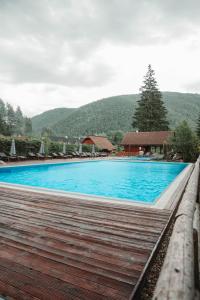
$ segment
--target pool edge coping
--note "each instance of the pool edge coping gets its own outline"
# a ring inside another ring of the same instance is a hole
[[[23,191],[44,194],[48,194],[82,200],[89,200],[99,202],[105,201],[103,203],[124,205],[124,204],[132,206],[146,207],[162,209],[166,209],[166,208],[170,209],[169,202],[173,195],[176,195],[181,188],[184,189],[187,180],[190,176],[194,165],[195,164],[189,163],[178,175],[162,193],[159,198],[155,199],[153,203],[143,202],[132,199],[132,200],[100,196],[91,195],[78,193],[74,192],[66,192],[53,189],[43,188],[38,188],[38,187],[15,184],[0,182],[0,187],[5,188],[15,189]],[[98,159],[94,159],[90,160],[89,159],[85,160],[78,160],[62,162],[53,163],[49,162],[45,163],[50,165],[53,164],[62,164],[83,162],[102,161]],[[34,166],[39,165],[38,163],[36,164],[29,164],[2,166],[2,168],[7,167],[15,167]],[[43,165],[44,163],[39,164]],[[103,159],[104,161],[107,159]]]

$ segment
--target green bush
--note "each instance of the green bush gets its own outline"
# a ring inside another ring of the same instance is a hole
[[[48,146],[47,152],[49,153],[47,154],[50,154],[54,152],[56,152],[54,153],[62,152],[62,144],[57,142],[50,142]]]
[[[174,151],[181,154],[185,162],[192,162],[196,160],[198,156],[199,151],[198,146],[199,141],[198,141],[197,137],[188,125],[186,121],[182,121],[177,127],[175,131],[175,135],[171,138],[171,143]]]
[[[71,154],[73,152],[77,150],[77,145],[73,144],[67,144],[66,147],[66,152],[67,154]]]
[[[27,154],[29,151],[34,152],[38,152],[39,150],[41,141],[35,139],[21,138],[16,138],[15,141],[15,143],[17,155],[27,155]],[[1,136],[0,139],[0,152],[4,152],[7,154],[9,154],[11,145],[12,138],[10,137],[5,137]]]

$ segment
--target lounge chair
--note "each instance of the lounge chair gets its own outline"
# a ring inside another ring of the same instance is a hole
[[[67,158],[67,155],[61,152],[58,152],[59,157],[62,158]]]
[[[18,160],[18,156],[14,155],[10,155],[8,157],[10,162],[11,161],[17,161]]]
[[[175,153],[174,157],[173,155],[172,161],[179,161],[183,159],[182,154],[180,153]]]
[[[144,155],[144,157],[150,157],[151,156],[151,152],[146,152]],[[155,154],[157,154],[156,152]]]
[[[101,152],[100,155],[102,157],[107,157],[108,155],[109,154],[105,152]]]
[[[92,153],[90,152],[86,152],[87,157],[92,157]]]
[[[0,160],[5,161],[9,161],[9,157],[3,152],[0,152]]]
[[[79,156],[79,154],[78,156],[76,152],[72,152],[72,157],[74,157],[74,158]]]
[[[84,152],[83,152],[80,157],[85,158],[89,157],[88,156],[88,153]]]
[[[76,158],[77,157],[81,157],[79,158],[84,157],[85,157],[85,155],[82,151],[82,153],[80,153],[77,151],[74,152]]]
[[[61,152],[57,153],[59,154],[60,158],[71,158],[74,156],[71,154],[65,154]]]
[[[35,155],[33,152],[28,152],[28,153],[27,157],[31,159],[37,159],[36,153]]]
[[[54,153],[51,153],[52,158],[59,158],[59,155],[57,153],[53,152]]]
[[[27,157],[22,155],[21,155],[17,156],[18,161],[19,160],[23,160],[21,161],[27,160]]]
[[[73,155],[71,154],[67,154],[66,153],[65,158],[73,158]]]
[[[162,154],[155,153],[153,154],[152,155],[151,159],[154,160],[163,160],[164,159],[164,155]]]
[[[36,157],[39,159],[45,159],[45,156],[39,153],[36,153]]]

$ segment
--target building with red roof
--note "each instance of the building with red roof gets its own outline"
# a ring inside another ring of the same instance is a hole
[[[171,138],[174,133],[171,131],[155,131],[151,132],[130,132],[126,133],[121,143],[124,147],[124,150],[125,154],[134,155],[138,155],[140,150],[144,151],[145,152],[143,153],[152,151],[153,148],[155,152],[156,151],[158,147],[161,154],[164,150],[164,146],[168,144],[169,142],[170,136]]]
[[[114,150],[114,146],[112,144],[106,137],[102,136],[96,136],[90,135],[92,136],[87,136],[87,137],[83,139],[82,144],[84,144],[93,145],[93,144],[99,149],[102,151],[111,152]]]

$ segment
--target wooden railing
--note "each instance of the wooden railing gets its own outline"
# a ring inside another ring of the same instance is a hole
[[[155,290],[153,300],[166,300],[164,299],[173,300],[185,300],[200,299],[199,295],[200,287],[200,238],[199,203],[199,169],[200,159],[198,159],[193,170],[175,217],[174,227],[164,262]]]

